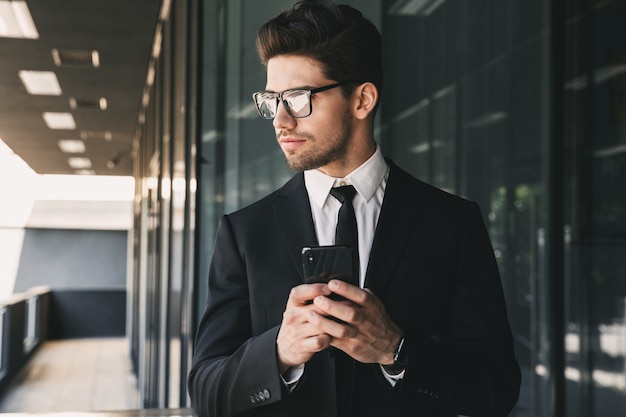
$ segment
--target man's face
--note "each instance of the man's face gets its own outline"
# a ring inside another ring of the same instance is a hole
[[[282,102],[279,103],[273,123],[279,144],[291,169],[298,171],[317,169],[331,174],[333,165],[343,166],[348,156],[348,151],[352,138],[352,118],[349,106],[349,101],[343,94],[339,87],[311,95],[312,112],[309,116],[302,118],[291,117],[287,112]],[[289,89],[298,88],[313,89],[346,80],[330,80],[325,77],[318,62],[305,56],[281,55],[270,59],[267,65],[267,79],[266,90],[277,93]]]

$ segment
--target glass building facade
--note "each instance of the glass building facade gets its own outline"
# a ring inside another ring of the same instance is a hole
[[[343,2],[361,9],[379,28],[383,36],[385,82],[375,135],[384,153],[414,175],[441,188],[477,202],[482,209],[500,269],[523,378],[521,397],[511,416],[546,417],[622,416],[626,407],[626,0],[364,0]],[[255,30],[264,22],[294,3],[286,0],[166,0],[157,28],[144,105],[141,134],[134,147],[136,189],[129,327],[133,354],[144,407],[188,407],[185,387],[195,326],[205,304],[207,272],[219,217],[267,195],[292,176],[275,141],[271,123],[258,117],[250,95],[265,86],[265,74],[254,49]]]

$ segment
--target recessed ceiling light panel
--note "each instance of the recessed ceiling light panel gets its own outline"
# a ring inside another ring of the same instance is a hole
[[[58,96],[62,94],[61,88],[55,73],[51,71],[33,71],[21,70],[18,74],[28,93],[32,95],[51,95]]]
[[[25,0],[0,0],[0,37],[28,39],[38,39],[39,35]]]
[[[64,139],[58,141],[58,145],[62,152],[69,153],[84,153],[86,150],[85,144],[82,140],[70,139]]]
[[[96,174],[94,170],[90,169],[78,169],[80,170],[76,170],[75,173],[77,175],[94,175]]]
[[[72,130],[76,129],[76,124],[73,117],[71,113],[63,112],[44,112],[43,117],[47,125],[51,129],[55,129]]]
[[[68,158],[68,164],[71,168],[76,169],[88,169],[92,168],[92,163],[90,159],[85,157],[72,157]]]

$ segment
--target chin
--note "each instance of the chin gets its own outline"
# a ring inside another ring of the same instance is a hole
[[[303,161],[297,158],[287,156],[286,161],[291,170],[298,172],[317,168],[317,166],[313,166],[305,161]]]

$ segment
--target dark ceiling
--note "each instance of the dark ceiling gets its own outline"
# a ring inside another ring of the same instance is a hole
[[[75,174],[81,172],[69,166],[68,157],[86,157],[91,160],[93,173],[100,175],[132,175],[130,152],[133,139],[138,131],[141,106],[161,0],[27,0],[27,4],[39,35],[39,39],[17,39],[0,37],[0,138],[36,172],[42,174]],[[53,71],[56,75],[62,91],[61,96],[29,95],[18,75],[20,70]],[[42,116],[44,112],[71,112],[76,123],[76,130],[55,130],[48,128]],[[84,141],[86,152],[77,154],[63,153],[57,142],[64,139],[78,139]],[[97,51],[100,66],[94,67],[92,51]],[[53,49],[61,56],[61,66],[53,58]],[[106,102],[105,110],[101,109],[102,97]]]

